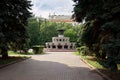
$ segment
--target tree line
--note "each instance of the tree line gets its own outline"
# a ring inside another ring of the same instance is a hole
[[[99,59],[103,61],[105,60],[108,68],[109,68],[114,71],[118,70],[117,66],[120,62],[120,1],[118,0],[72,0],[76,3],[74,5],[73,16],[73,20],[74,18],[77,22],[81,22],[84,21],[83,25],[75,26],[70,25],[72,24],[62,23],[55,23],[44,20],[39,19],[38,22],[35,17],[30,18],[32,14],[28,11],[31,9],[31,2],[27,0],[1,0],[0,3],[0,53],[2,56],[2,58],[7,58],[8,56],[8,50],[13,50],[15,51],[19,49],[25,49],[25,47],[29,48],[33,46],[34,45],[42,45],[50,41],[52,37],[57,36],[57,29],[61,29],[62,28],[66,30],[64,34],[66,36],[70,37],[72,41],[77,42],[78,47],[79,46],[87,46],[91,52],[95,53],[95,56]]]
[[[75,27],[70,24],[64,23],[58,23],[50,22],[47,20],[43,20],[39,19],[38,22],[35,17],[32,16],[30,11],[31,7],[32,6],[31,1],[25,0],[4,0],[0,1],[0,34],[0,55],[2,55],[2,58],[8,58],[8,50],[12,50],[14,51],[21,50],[25,50],[26,48],[30,48],[34,45],[44,45],[46,41],[47,42],[51,41],[52,37],[57,36],[57,29],[61,29],[62,28],[66,30],[64,35],[71,38],[71,42],[72,41],[76,42],[77,38],[77,34],[79,30],[77,29],[78,27],[79,26]]]
[[[0,0],[0,53],[2,56],[2,58],[7,58],[8,56],[8,50],[10,49],[14,49],[21,48],[26,44],[28,36],[26,32],[25,26],[27,25],[28,19],[29,18],[31,17],[31,13],[28,11],[30,10],[32,5],[31,6],[31,1],[25,0]]]
[[[81,22],[84,20],[85,22],[81,28],[79,35],[80,35],[80,42],[82,47],[84,45],[88,47],[90,51],[91,51],[95,54],[97,58],[104,61],[105,60],[107,65],[106,67],[113,71],[114,71],[118,70],[117,65],[118,64],[120,63],[120,1],[118,0],[73,0],[75,3],[74,8],[74,12],[73,17],[76,21]]]
[[[28,22],[28,26],[26,27],[29,37],[29,47],[31,47],[35,45],[45,45],[46,42],[50,42],[52,41],[52,37],[58,36],[58,34],[57,30],[59,29],[63,29],[65,30],[64,35],[64,36],[69,37],[70,37],[70,41],[75,42],[76,42],[78,37],[77,38],[77,34],[79,31],[79,26],[73,26],[72,24],[63,22],[62,23],[50,22],[49,20],[45,19],[44,20],[33,17],[31,18],[30,18]]]

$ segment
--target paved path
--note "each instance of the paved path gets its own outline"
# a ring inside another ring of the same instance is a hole
[[[31,57],[33,58],[14,64],[4,68],[0,69],[0,80],[103,80],[101,76],[99,76],[96,72],[95,74],[94,70],[90,70],[87,65],[82,62],[78,56],[76,56],[69,52],[64,53],[60,52],[56,53],[50,53],[42,55],[35,55]]]

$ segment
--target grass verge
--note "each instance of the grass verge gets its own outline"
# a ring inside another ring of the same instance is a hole
[[[93,56],[90,56],[90,55],[85,56],[82,54],[77,52],[75,52],[76,55],[78,55],[83,59],[89,64],[96,68],[96,69],[98,69],[99,71],[108,76],[109,78],[111,78],[112,80],[120,80],[120,64],[118,64],[119,71],[118,72],[112,72],[107,69],[102,64],[104,64],[105,62],[101,62],[100,60],[96,59],[96,57]],[[102,63],[102,64],[101,63]]]
[[[24,59],[30,58],[30,56],[25,55],[17,53],[18,52],[9,51],[8,53],[9,57],[6,59],[2,59],[0,56],[0,66],[2,66],[16,61]]]

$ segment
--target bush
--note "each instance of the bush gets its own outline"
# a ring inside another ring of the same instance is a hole
[[[81,53],[83,55],[88,55],[89,53],[89,48],[85,46],[81,46],[83,47],[78,47],[77,50],[79,53],[80,54]]]
[[[33,45],[33,50],[35,54],[39,54],[43,53],[44,46],[42,45],[35,45],[34,47]]]
[[[80,47],[76,48],[76,49],[80,55],[81,49],[80,51]]]

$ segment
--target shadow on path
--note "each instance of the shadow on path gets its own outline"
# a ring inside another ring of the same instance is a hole
[[[103,80],[99,75],[94,72],[94,70],[90,70],[89,68],[83,67],[68,66],[68,65],[57,62],[47,61],[43,61],[31,59],[28,59],[28,60],[18,63],[11,65],[2,69],[0,69],[0,80]]]

